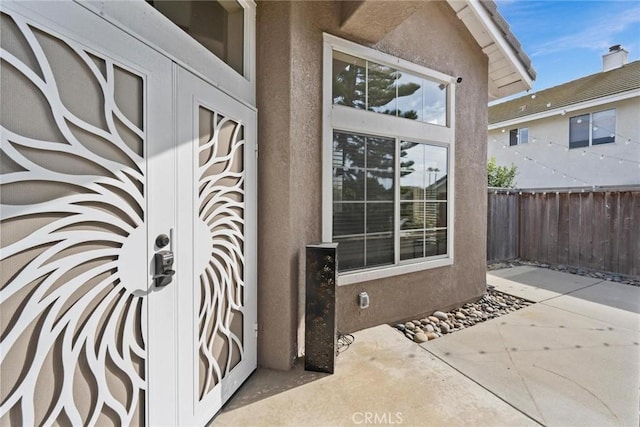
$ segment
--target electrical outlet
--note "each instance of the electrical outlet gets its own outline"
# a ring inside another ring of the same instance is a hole
[[[361,309],[365,309],[369,307],[369,296],[367,292],[361,292],[358,297],[358,304],[360,308]]]

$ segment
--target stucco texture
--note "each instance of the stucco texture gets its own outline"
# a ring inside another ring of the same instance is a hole
[[[304,306],[304,245],[321,241],[322,101],[322,33],[326,32],[359,43],[449,75],[463,77],[463,82],[456,87],[455,112],[455,232],[453,247],[455,256],[453,265],[400,276],[338,287],[337,293],[338,331],[349,332],[380,324],[411,318],[438,309],[446,309],[481,296],[485,290],[486,216],[487,73],[487,59],[468,31],[445,2],[404,3],[400,2],[380,2],[370,13],[401,16],[380,35],[366,29],[375,20],[338,2],[259,2],[257,9],[257,102],[259,113],[259,210],[258,311],[259,325],[258,356],[260,365],[280,369],[290,369],[299,351],[298,342],[303,342]],[[360,310],[357,305],[357,295],[362,291],[369,292],[371,303],[368,309]],[[415,9],[408,17],[392,12],[403,7]],[[341,27],[346,13],[348,24]]]

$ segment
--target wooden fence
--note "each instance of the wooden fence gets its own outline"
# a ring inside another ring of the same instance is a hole
[[[492,262],[517,258],[554,264],[595,269],[630,275],[640,275],[640,188],[636,187],[630,189],[562,190],[520,190],[490,189],[488,196],[488,219],[487,260]]]

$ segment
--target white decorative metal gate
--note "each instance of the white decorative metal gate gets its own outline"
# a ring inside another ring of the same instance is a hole
[[[75,3],[49,4],[47,19],[27,7],[4,3],[0,26],[2,33],[1,195],[0,370],[0,424],[32,425],[53,424],[91,425],[109,423],[124,425],[205,423],[255,367],[255,269],[246,265],[247,257],[255,252],[255,158],[255,113]],[[155,235],[171,231],[175,237],[176,281],[163,289],[153,286]],[[207,95],[206,103],[183,102],[193,99],[194,88]],[[177,345],[190,336],[189,351]],[[172,113],[175,92],[180,106]],[[195,381],[188,386],[177,377]],[[176,122],[183,117],[189,125]]]
[[[178,227],[194,229],[193,238],[188,241],[183,256],[189,259],[189,250],[192,255],[192,270],[184,266],[179,268],[194,283],[193,287],[181,289],[179,299],[181,330],[195,330],[196,334],[182,334],[178,337],[179,359],[188,362],[179,364],[182,373],[179,377],[180,395],[189,396],[179,410],[185,422],[197,425],[205,424],[212,416],[210,408],[220,408],[256,366],[256,294],[255,290],[256,218],[256,155],[255,112],[244,106],[183,69],[177,69],[177,80],[179,89],[177,103],[178,140],[184,142],[178,148],[179,163],[194,165],[191,174],[178,175],[178,193],[185,199],[178,206]]]

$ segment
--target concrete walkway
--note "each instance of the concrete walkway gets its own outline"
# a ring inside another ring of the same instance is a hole
[[[355,333],[355,343],[338,357],[335,375],[329,375],[306,372],[300,367],[288,372],[258,369],[223,409],[213,422],[215,426],[343,426],[365,425],[450,426],[526,426],[542,424],[552,426],[602,426],[609,425],[638,426],[639,374],[640,288],[617,284],[531,267],[516,267],[487,274],[488,282],[500,290],[538,302],[532,306],[418,346],[390,327],[385,325]]]
[[[518,267],[493,272],[487,275],[488,282],[501,291],[537,302],[530,307],[432,342],[424,343],[423,347],[516,408],[542,424],[550,426],[639,426],[640,378],[639,372],[640,354],[640,288],[533,267]]]

